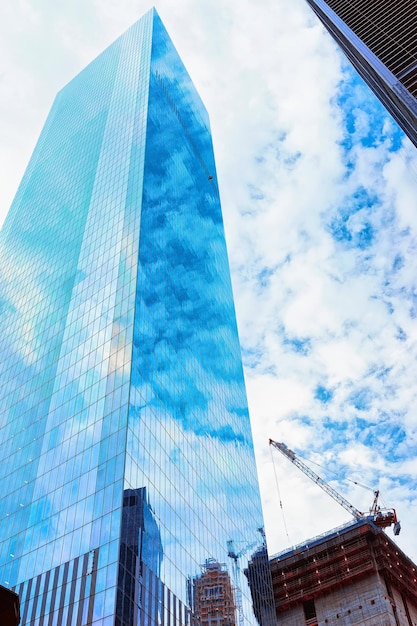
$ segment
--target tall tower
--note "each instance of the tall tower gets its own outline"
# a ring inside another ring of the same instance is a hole
[[[0,287],[1,316],[0,427],[0,584],[16,591],[21,599],[22,624],[78,626],[186,625],[198,622],[187,601],[187,581],[199,575],[207,558],[226,564],[228,540],[242,546],[261,541],[258,530],[263,524],[209,123],[205,109],[155,10],[151,10],[58,93],[2,231]],[[243,613],[248,624],[256,624],[248,586],[243,591]]]
[[[417,147],[417,0],[306,0],[358,72],[410,139]]]

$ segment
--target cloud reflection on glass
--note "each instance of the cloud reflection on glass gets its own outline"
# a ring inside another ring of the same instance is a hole
[[[242,573],[253,553],[264,546],[263,523],[208,116],[157,14],[151,11],[59,92],[2,232],[3,264],[0,283],[4,330],[1,335],[4,367],[2,373],[1,470],[2,489],[0,508],[4,522],[1,545],[0,582],[20,590],[25,621],[36,617],[37,606],[58,620],[101,620],[115,613],[128,623],[141,607],[156,622],[172,613],[183,624],[190,621],[190,586],[209,559],[226,564],[234,585],[242,588],[242,606],[249,622],[255,623],[250,592]],[[236,545],[235,559],[230,557],[229,540]],[[33,603],[31,593],[36,587],[40,602]]]

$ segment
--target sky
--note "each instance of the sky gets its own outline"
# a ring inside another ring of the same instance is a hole
[[[417,562],[417,526],[414,515],[417,479],[417,255],[417,152],[350,67],[303,0],[161,0],[154,3],[209,111],[211,122],[256,453],[269,550],[273,554],[351,520],[349,514],[267,444],[270,438],[283,442],[316,465],[310,466],[362,511],[369,509],[375,488],[381,489],[382,503],[395,508],[403,527],[397,544]],[[153,5],[145,0],[70,0],[62,4],[52,0],[17,0],[0,5],[0,222],[5,217],[56,92],[129,26]]]

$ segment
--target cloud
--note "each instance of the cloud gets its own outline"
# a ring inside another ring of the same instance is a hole
[[[209,111],[211,119],[236,304],[270,547],[273,553],[289,544],[285,531],[275,523],[279,505],[273,483],[273,471],[267,443],[269,437],[285,441],[295,449],[317,455],[346,476],[363,472],[372,487],[380,485],[386,500],[397,507],[404,526],[398,544],[416,560],[417,546],[413,510],[417,477],[414,460],[417,449],[416,394],[417,287],[415,190],[417,169],[414,149],[348,66],[302,0],[275,0],[230,2],[181,0],[175,4],[162,0],[157,7]],[[1,212],[6,211],[55,92],[148,8],[149,2],[118,2],[96,0],[60,7],[48,0],[35,9],[26,2],[6,3],[0,10],[3,37],[0,82],[2,109],[0,164],[2,173]],[[289,472],[284,459],[280,484],[292,542],[299,541],[348,519],[344,512],[300,476]],[[357,508],[364,506],[356,492],[349,492]]]

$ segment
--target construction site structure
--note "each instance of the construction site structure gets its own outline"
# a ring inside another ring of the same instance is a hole
[[[193,613],[194,623],[198,626],[237,626],[236,619],[236,606],[233,588],[231,580],[225,564],[220,563],[213,559],[207,559],[205,563],[202,567],[202,574],[191,579],[190,582],[190,602]]]
[[[275,556],[270,559],[276,615],[279,626],[323,626],[327,625],[350,626],[417,626],[417,567],[384,532],[366,519],[358,520]]]

